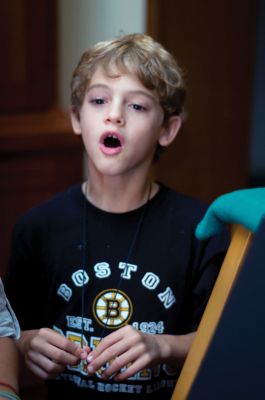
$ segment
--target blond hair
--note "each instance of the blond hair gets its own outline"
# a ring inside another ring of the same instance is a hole
[[[147,35],[141,34],[128,34],[115,39],[98,43],[84,53],[73,73],[71,84],[71,104],[73,112],[78,114],[83,103],[86,91],[88,87],[93,74],[98,66],[102,67],[105,73],[109,76],[115,77],[120,73],[131,73],[135,74],[144,86],[150,90],[155,90],[157,94],[165,115],[164,119],[165,123],[172,115],[180,115],[184,112],[185,89],[181,70],[173,56],[160,44]]]

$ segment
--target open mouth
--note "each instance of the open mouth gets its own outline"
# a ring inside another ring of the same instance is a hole
[[[120,139],[116,136],[115,135],[111,135],[106,137],[105,137],[103,141],[104,146],[108,148],[114,148],[121,147],[121,143]]]
[[[122,150],[124,143],[124,139],[122,135],[121,135],[117,132],[106,132],[101,136],[100,141],[100,147],[102,152],[107,155],[115,155],[119,154]]]

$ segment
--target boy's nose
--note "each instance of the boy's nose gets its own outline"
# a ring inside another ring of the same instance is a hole
[[[113,115],[109,114],[106,119],[106,123],[107,122],[119,125],[123,125],[124,123],[124,118],[120,115]]]
[[[125,121],[121,107],[117,106],[114,106],[110,108],[106,118],[106,122],[115,123],[113,124],[123,125]]]

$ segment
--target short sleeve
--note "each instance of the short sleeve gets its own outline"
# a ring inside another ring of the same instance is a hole
[[[20,335],[20,329],[18,321],[8,299],[7,298],[5,293],[3,284],[1,278],[0,281],[0,337],[8,336],[13,338],[18,339]]]
[[[206,241],[198,243],[198,247],[197,254],[195,258],[195,264],[196,264],[192,278],[191,289],[191,294],[190,313],[191,317],[189,324],[190,331],[193,331],[197,329],[210,296],[221,267],[229,245],[230,237],[228,230],[224,230],[222,233]]]

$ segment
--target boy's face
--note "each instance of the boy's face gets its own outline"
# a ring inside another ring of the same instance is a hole
[[[134,74],[123,74],[113,78],[106,75],[101,68],[98,68],[92,77],[85,96],[79,115],[72,114],[72,121],[74,132],[82,135],[89,162],[89,168],[94,167],[103,175],[114,176],[128,173],[143,169],[147,170],[151,165],[158,142],[162,145],[168,145],[165,141],[166,131],[162,124],[164,115],[156,93],[147,89]]]

